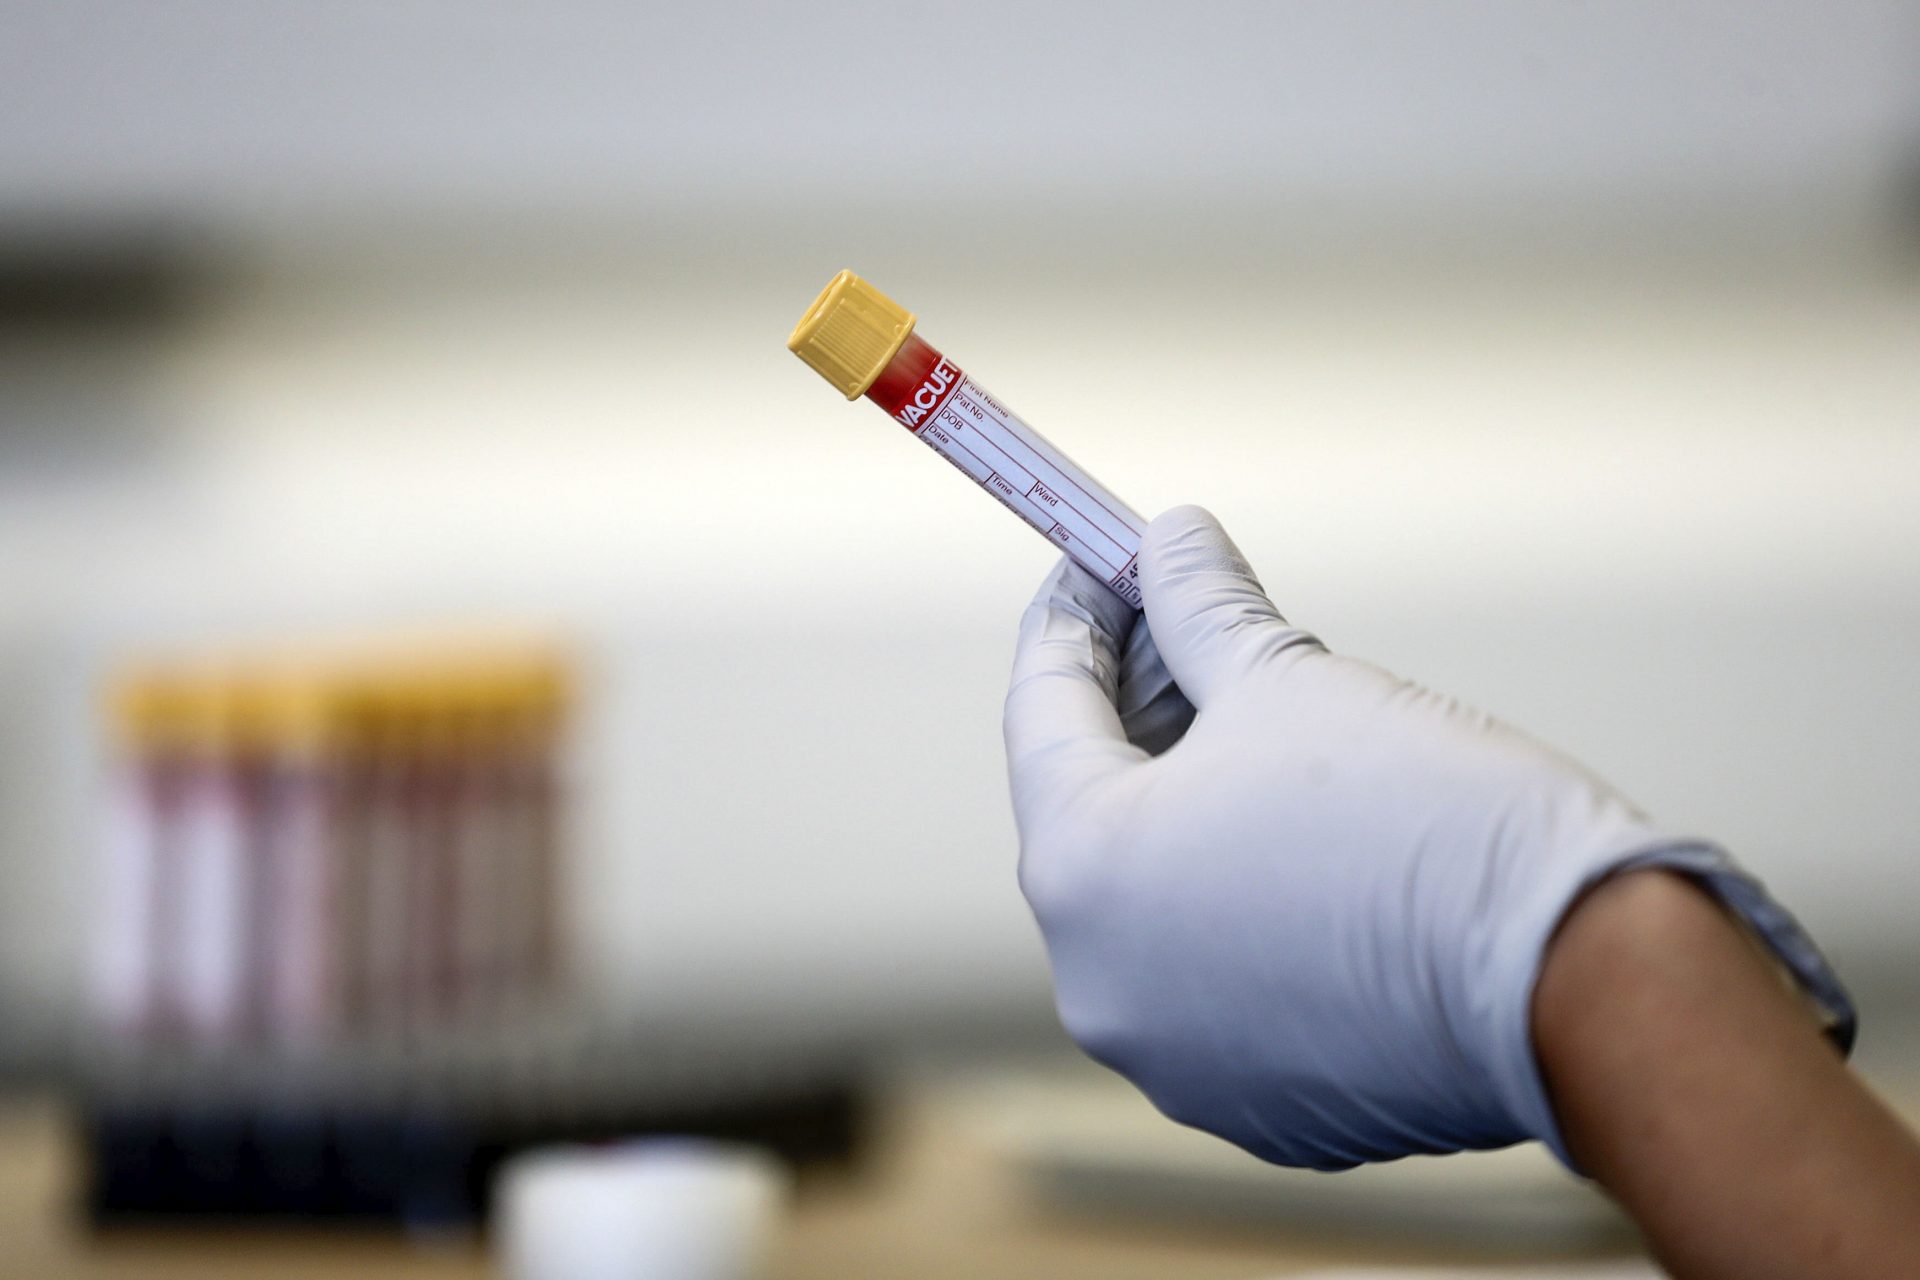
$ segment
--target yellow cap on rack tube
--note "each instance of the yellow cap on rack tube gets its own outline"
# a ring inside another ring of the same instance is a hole
[[[852,401],[864,393],[892,360],[911,333],[917,318],[849,270],[843,270],[829,283],[802,318],[788,340],[789,348]]]
[[[145,667],[122,672],[108,687],[108,706],[119,743],[132,750],[179,748],[192,737],[198,690],[183,673],[172,669]]]

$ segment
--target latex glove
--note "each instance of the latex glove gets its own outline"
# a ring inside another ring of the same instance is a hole
[[[1132,1080],[1171,1118],[1214,1132],[1275,1163],[1322,1168],[1542,1137],[1565,1158],[1529,1040],[1529,999],[1552,930],[1585,887],[1625,866],[1668,865],[1697,876],[1766,941],[1825,1010],[1843,1044],[1851,1039],[1852,1010],[1836,979],[1795,923],[1715,845],[1666,833],[1605,783],[1562,755],[1469,707],[1326,648],[1281,616],[1234,545],[1209,513],[1187,506],[1152,521],[1140,555],[1146,627],[1095,579],[1063,560],[1024,617],[1004,720],[1025,892],[1046,939],[1063,1026],[1087,1052]]]

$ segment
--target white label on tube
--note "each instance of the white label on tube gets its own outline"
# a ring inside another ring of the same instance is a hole
[[[1146,521],[1042,438],[969,377],[962,375],[949,394],[912,428],[919,437],[1037,530],[1061,547],[1077,563],[1136,608],[1141,607],[1137,555]]]
[[[242,1012],[245,952],[247,833],[241,790],[228,778],[201,775],[189,787],[181,815],[176,882],[177,932],[170,941],[176,949],[177,1000],[190,1028],[204,1037],[221,1038],[236,1031]]]
[[[97,923],[94,978],[97,1014],[111,1031],[130,1035],[146,1028],[154,1017],[155,900],[163,823],[158,787],[147,778],[140,763],[127,765],[113,787],[104,849],[103,872],[96,901]]]
[[[332,851],[326,780],[319,767],[307,763],[285,770],[272,787],[261,846],[264,876],[260,896],[271,930],[255,925],[257,953],[252,960],[265,976],[266,1017],[274,1037],[289,1043],[315,1043],[329,1028],[334,992],[328,957],[334,905],[329,869]]]

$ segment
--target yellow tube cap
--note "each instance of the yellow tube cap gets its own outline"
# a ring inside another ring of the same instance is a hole
[[[788,348],[851,400],[861,397],[891,361],[910,334],[917,318],[849,270],[843,270],[830,282],[807,311],[788,340]]]

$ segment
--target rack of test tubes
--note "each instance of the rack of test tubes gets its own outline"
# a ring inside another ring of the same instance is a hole
[[[603,1141],[641,1133],[701,1134],[755,1142],[798,1163],[846,1158],[861,1118],[855,1066],[716,1040],[714,1029],[596,1016],[567,977],[562,861],[569,791],[562,783],[579,681],[555,644],[445,642],[347,646],[130,663],[108,680],[103,714],[110,766],[101,784],[106,826],[96,891],[91,1026],[82,1046],[75,1114],[88,1165],[82,1204],[92,1222],[355,1221],[462,1227],[485,1215],[492,1172],[517,1151],[558,1141]]]
[[[486,1026],[551,993],[559,977],[559,815],[556,772],[572,681],[559,653],[538,648],[414,647],[344,653],[141,664],[114,679],[107,704],[114,747],[104,865],[97,902],[94,1009],[108,1045],[215,1051],[262,1045],[286,1052]]]

